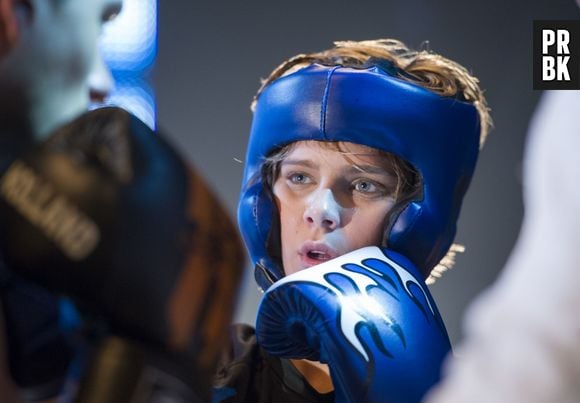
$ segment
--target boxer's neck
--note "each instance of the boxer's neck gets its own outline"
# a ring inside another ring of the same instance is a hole
[[[302,375],[310,385],[313,388],[319,393],[324,394],[333,391],[334,389],[330,375],[328,365],[316,361],[304,360],[290,360],[294,366]]]

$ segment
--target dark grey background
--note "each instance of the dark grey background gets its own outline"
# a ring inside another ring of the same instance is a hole
[[[461,318],[467,305],[482,289],[493,281],[504,264],[517,237],[523,212],[521,198],[521,161],[527,124],[541,93],[532,90],[532,20],[579,19],[580,14],[573,0],[514,1],[496,0],[466,1],[411,0],[407,1],[365,0],[298,0],[294,1],[264,0],[172,0],[159,2],[159,57],[153,77],[158,97],[158,120],[176,144],[202,171],[234,215],[243,167],[236,159],[243,160],[251,117],[249,103],[259,84],[258,78],[265,76],[283,60],[297,53],[326,49],[334,40],[396,37],[415,49],[428,40],[431,49],[463,64],[480,78],[493,113],[495,127],[480,157],[477,170],[464,204],[460,220],[457,241],[466,245],[468,251],[459,257],[456,267],[432,288],[453,340],[461,338]],[[249,266],[237,316],[238,320],[253,323],[257,295]]]

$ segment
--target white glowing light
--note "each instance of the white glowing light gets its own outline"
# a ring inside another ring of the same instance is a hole
[[[155,57],[157,36],[157,7],[156,0],[125,0],[123,4],[123,10],[114,20],[104,26],[101,38],[101,49],[103,56],[110,68],[117,70],[145,69],[151,65]]]
[[[104,105],[120,107],[133,114],[154,130],[156,125],[156,105],[154,93],[147,81],[146,76],[155,59],[157,43],[157,0],[124,0],[122,12],[112,21],[104,26],[100,41],[100,48],[105,62],[115,78],[115,86]],[[98,107],[103,105],[92,105]]]

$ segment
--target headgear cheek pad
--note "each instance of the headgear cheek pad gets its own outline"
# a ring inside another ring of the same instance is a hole
[[[270,258],[267,249],[267,242],[272,225],[272,214],[278,210],[263,180],[261,170],[265,158],[273,151],[291,142],[308,140],[357,143],[395,154],[412,165],[420,174],[422,191],[418,199],[409,202],[386,226],[384,238],[389,248],[406,256],[421,269],[424,276],[444,257],[455,236],[457,220],[462,200],[473,174],[479,147],[480,125],[479,116],[474,105],[449,97],[443,97],[419,86],[395,77],[376,67],[358,69],[314,64],[276,80],[263,91],[257,102],[249,141],[238,211],[238,220],[243,237],[256,268],[255,276],[259,286],[264,289],[285,275],[283,269]]]

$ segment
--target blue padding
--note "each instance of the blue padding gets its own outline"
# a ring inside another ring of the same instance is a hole
[[[241,231],[254,263],[266,265],[267,276],[277,280],[283,276],[283,270],[272,263],[266,251],[266,243],[271,224],[271,212],[276,209],[262,184],[261,167],[265,157],[274,150],[289,143],[303,140],[346,141],[365,145],[395,154],[413,165],[422,178],[423,191],[420,200],[412,201],[397,217],[391,217],[385,238],[389,248],[407,256],[427,275],[446,253],[455,236],[457,220],[463,196],[471,179],[478,154],[480,127],[479,117],[474,105],[453,98],[440,96],[421,87],[392,76],[377,67],[362,69],[329,67],[315,64],[277,80],[267,87],[258,100],[250,136],[238,214]],[[257,270],[256,275],[260,287],[267,288],[271,279],[263,278],[263,270]]]

